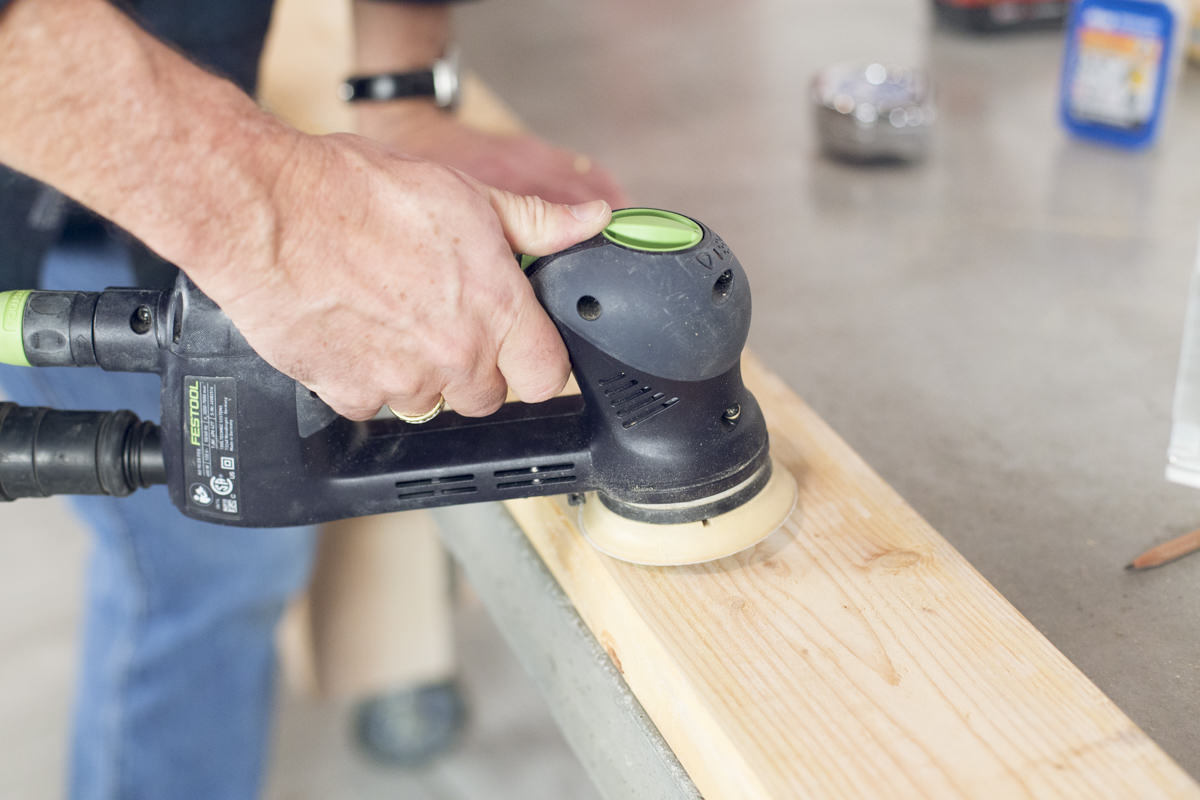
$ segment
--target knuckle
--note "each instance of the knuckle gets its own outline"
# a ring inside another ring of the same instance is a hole
[[[439,361],[445,373],[456,375],[472,370],[481,359],[481,349],[475,340],[465,337],[451,337],[442,343],[438,351]]]
[[[540,370],[525,380],[522,387],[518,391],[519,398],[525,402],[541,402],[552,398],[561,390],[566,381],[567,372],[556,370]]]
[[[426,393],[426,386],[429,382],[414,372],[402,371],[390,376],[386,384],[386,395],[391,401],[406,402],[417,399]]]
[[[496,412],[503,404],[503,398],[477,398],[473,400],[463,401],[459,400],[447,401],[448,405],[452,406],[457,413],[469,417],[486,417]]]
[[[321,395],[321,399],[337,413],[345,418],[356,421],[363,421],[372,418],[383,405],[382,400],[375,402],[364,401],[362,398]]]
[[[516,212],[522,222],[522,228],[527,232],[529,249],[541,250],[545,241],[549,214],[549,204],[540,197],[533,195],[518,195],[516,201]]]
[[[445,391],[448,403],[459,413],[465,416],[478,417],[488,416],[496,412],[503,404],[506,398],[507,387],[501,375],[493,370],[491,374],[477,374],[472,378],[457,386],[448,386]]]
[[[532,388],[523,399],[527,402],[534,403],[543,402],[552,398],[557,394],[561,384],[542,383]]]
[[[487,403],[481,406],[479,416],[489,416],[497,412],[504,404],[505,397],[502,393],[501,395],[492,397]]]

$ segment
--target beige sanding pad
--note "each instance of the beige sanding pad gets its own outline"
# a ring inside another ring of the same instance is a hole
[[[739,552],[756,544],[778,529],[790,515],[796,504],[797,490],[795,479],[787,469],[772,458],[772,473],[763,489],[748,502],[732,510],[705,520],[676,524],[655,524],[627,519],[606,507],[590,492],[579,512],[579,526],[592,545],[605,554],[624,561],[650,566],[679,566],[715,560]]]

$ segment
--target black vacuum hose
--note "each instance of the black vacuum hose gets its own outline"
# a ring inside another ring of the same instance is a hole
[[[0,501],[10,501],[20,498],[75,494],[125,496],[140,488],[167,482],[158,425],[141,421],[131,411],[65,411],[0,402]]]

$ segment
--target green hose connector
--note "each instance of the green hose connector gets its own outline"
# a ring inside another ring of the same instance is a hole
[[[31,294],[29,290],[0,292],[0,363],[18,366],[31,366],[25,354],[22,332],[22,324],[26,305]]]

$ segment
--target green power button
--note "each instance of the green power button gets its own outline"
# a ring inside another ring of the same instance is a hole
[[[612,242],[633,249],[654,252],[669,252],[689,249],[699,243],[703,237],[703,230],[696,222],[682,215],[664,210],[641,208],[616,210],[609,225],[603,230],[603,235]]]

